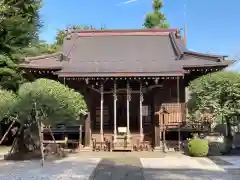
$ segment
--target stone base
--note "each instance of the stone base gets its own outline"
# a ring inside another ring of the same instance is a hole
[[[89,147],[84,147],[80,149],[80,151],[89,152],[93,150],[92,147],[88,146]]]
[[[167,148],[166,144],[165,144],[161,142],[160,145],[155,147],[154,150],[156,152],[168,152],[168,148]]]
[[[162,148],[159,146],[155,146],[154,149],[155,152],[162,152]]]

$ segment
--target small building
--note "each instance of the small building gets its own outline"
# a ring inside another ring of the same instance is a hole
[[[92,137],[97,142],[111,142],[116,149],[120,146],[127,148],[142,142],[148,142],[152,147],[156,149],[160,146],[161,138],[161,130],[160,123],[161,119],[156,114],[163,106],[168,112],[165,117],[167,123],[172,125],[167,131],[176,131],[176,127],[179,127],[186,122],[186,103],[189,95],[187,87],[190,81],[208,73],[218,71],[228,66],[228,61],[225,61],[224,56],[200,53],[188,50],[180,34],[178,29],[143,29],[139,30],[72,30],[65,39],[61,52],[53,54],[26,58],[26,60],[21,66],[30,78],[47,78],[57,80],[81,93],[85,97],[88,107],[89,114],[85,124],[85,147],[92,146]],[[122,145],[118,141],[119,136],[123,131],[126,135],[128,144]]]

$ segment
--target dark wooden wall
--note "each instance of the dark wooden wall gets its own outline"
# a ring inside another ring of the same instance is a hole
[[[169,111],[169,115],[165,117],[168,121],[173,123],[185,121],[185,90],[184,81],[182,80],[179,81],[179,103],[178,105],[177,80],[174,80],[166,80],[162,83],[162,87],[158,87],[148,91],[144,95],[143,107],[148,109],[148,114],[143,115],[143,124],[144,140],[150,140],[154,145],[159,141],[158,137],[159,131],[159,117],[155,114],[163,105]],[[114,112],[113,105],[113,94],[104,94],[104,133],[106,134],[113,133]],[[100,94],[91,90],[91,111],[92,129],[92,133],[100,135]],[[130,130],[132,134],[139,134],[140,130],[139,129],[140,125],[139,120],[139,94],[132,94],[132,98],[130,104]],[[122,126],[126,126],[126,112],[124,117],[119,116],[120,111],[122,111],[120,106],[124,106],[126,111],[126,94],[122,93],[120,96],[118,93],[117,110],[117,127]],[[134,87],[137,91],[137,86]]]

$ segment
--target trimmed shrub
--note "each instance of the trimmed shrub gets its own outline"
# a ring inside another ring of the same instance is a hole
[[[208,155],[209,148],[208,143],[208,141],[207,140],[196,138],[198,139],[193,139],[189,141],[188,146],[188,152],[190,156],[197,157],[204,157]]]

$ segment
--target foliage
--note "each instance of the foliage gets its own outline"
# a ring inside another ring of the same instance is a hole
[[[0,98],[1,96],[0,101],[0,121],[4,119],[6,116],[6,118],[9,117],[12,112],[12,110],[14,106],[17,101],[17,95],[12,92],[6,90],[0,89]]]
[[[34,45],[35,46],[30,46],[26,48],[22,49],[21,54],[19,58],[22,59],[26,57],[27,56],[39,56],[39,55],[55,53],[57,50],[57,48],[55,44],[47,44],[47,43],[43,41],[39,41],[39,43]]]
[[[56,45],[62,45],[63,43],[64,38],[67,36],[68,30],[58,30],[56,38]],[[72,29],[87,30],[96,30],[96,28],[92,26],[84,25],[72,25],[74,26],[70,26],[66,29]],[[100,30],[106,29],[103,25],[100,29],[102,29]]]
[[[217,122],[225,120],[230,120],[231,124],[239,123],[232,117],[240,115],[240,73],[228,71],[222,71],[203,76],[197,79],[190,83],[191,98],[188,103],[189,113],[191,120],[209,120]]]
[[[188,152],[190,156],[197,157],[203,157],[208,155],[209,148],[208,145],[208,141],[203,139],[195,138],[197,139],[191,139],[188,144]]]
[[[163,4],[162,0],[153,0],[153,12],[148,13],[145,18],[145,23],[144,21],[143,27],[148,28],[169,28],[169,24],[167,22],[166,24],[166,19],[164,15],[160,10],[163,8]]]
[[[37,118],[41,120],[45,124],[53,124],[61,122],[72,121],[76,120],[79,115],[85,114],[87,108],[84,100],[82,95],[69,88],[58,82],[52,80],[44,79],[39,79],[33,82],[24,84],[19,88],[18,95],[19,96],[17,105],[15,107],[14,112],[16,112],[21,122],[26,123],[26,119],[32,121],[32,119]]]
[[[19,84],[23,83],[24,81],[23,77],[21,76],[20,71],[17,66],[17,65],[9,56],[3,55],[0,54],[0,86],[8,90],[12,90],[16,92],[19,86]]]
[[[20,71],[17,67],[25,51],[25,49],[36,45],[38,41],[38,31],[41,26],[38,15],[38,11],[41,6],[41,0],[0,0],[0,84],[2,88],[17,91],[19,84],[23,83],[23,78]]]
[[[17,53],[21,48],[26,47],[31,43],[36,42],[38,38],[38,30],[40,26],[38,14],[39,8],[40,10],[41,4],[39,0],[0,0],[0,5],[4,8],[0,8],[1,23],[0,24],[0,54],[4,54],[11,55],[11,53]]]

